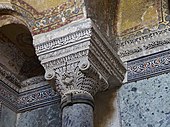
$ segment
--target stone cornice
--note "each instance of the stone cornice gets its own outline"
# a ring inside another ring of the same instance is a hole
[[[1,66],[0,67],[0,76],[1,80],[5,82],[7,84],[12,88],[16,90],[16,91],[20,91],[19,90],[21,86],[20,87],[21,82],[13,73],[7,70]]]
[[[60,98],[59,94],[52,90],[52,88],[48,85],[50,84],[44,84],[43,82],[43,86],[37,87],[33,89],[28,90],[23,92],[20,92],[18,97],[17,100],[17,104],[18,112],[23,112],[29,110],[34,109],[45,106],[53,104],[55,104],[57,100],[59,103]]]
[[[76,41],[79,41],[90,37],[91,31],[90,29],[83,29],[67,35],[65,35],[62,37],[56,38],[49,41],[37,44],[35,44],[36,52],[38,55],[43,52],[47,53],[46,52],[46,51],[48,52],[52,52],[50,50],[56,49],[55,50],[57,49],[55,48],[61,48],[63,46],[67,45]]]
[[[34,46],[36,47],[38,45],[47,44],[45,43],[50,44],[50,42],[56,43],[55,40],[61,39],[66,37],[66,38],[70,36],[67,36],[73,34],[74,37],[76,33],[77,32],[81,30],[84,30],[90,28],[91,28],[91,23],[92,23],[90,19],[83,19],[75,22],[73,22],[62,27],[52,31],[41,34],[36,35],[32,38],[34,39],[33,42]],[[81,21],[81,25],[80,23]]]
[[[27,91],[28,90],[34,88],[38,86],[41,86],[40,82],[41,83],[47,82],[44,78],[44,76],[38,76],[27,79],[23,81],[20,80],[15,74],[8,70],[4,67],[0,65],[0,80],[1,80],[5,83],[10,87],[16,91],[19,92]]]
[[[9,87],[8,86],[6,83],[1,80],[0,81],[0,100],[6,105],[7,105],[14,110],[17,110],[17,104],[18,92],[17,92],[13,89],[12,89]]]
[[[26,80],[22,81],[21,86],[25,87],[37,84],[45,81],[44,77],[42,76],[35,76],[37,77],[33,77]]]
[[[139,36],[132,37],[131,39],[127,39],[119,41],[117,41],[117,46],[118,44],[119,49],[118,53],[122,60],[125,61],[131,60],[136,58],[148,55],[155,53],[157,53],[161,51],[166,50],[170,48],[170,37],[169,39],[170,33],[170,29],[169,27],[165,27],[165,28],[160,29],[143,34]]]

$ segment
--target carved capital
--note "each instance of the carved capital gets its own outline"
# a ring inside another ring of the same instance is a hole
[[[67,64],[67,63],[63,66],[51,69],[47,69],[45,75],[45,79],[49,81],[49,82],[55,90],[57,90],[60,94],[64,96],[66,94],[70,91],[85,91],[92,95],[93,95],[101,88],[100,85],[100,76],[97,72],[92,66],[89,61],[81,60],[83,61],[79,61],[76,63]],[[107,85],[106,87],[108,87]]]
[[[90,19],[80,21],[71,24],[65,27],[40,35],[34,36],[34,44],[36,51],[36,53],[40,60],[42,65],[46,71],[45,77],[50,83],[56,91],[57,90],[64,98],[68,93],[73,94],[82,91],[91,95],[92,96],[96,94],[96,92],[106,90],[111,86],[120,85],[124,79],[125,69],[122,63],[115,52],[111,45],[104,36],[103,36]]]

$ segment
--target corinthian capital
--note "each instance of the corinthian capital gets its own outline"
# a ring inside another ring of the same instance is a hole
[[[121,85],[125,73],[125,69],[122,63],[115,52],[111,45],[94,24],[90,19],[86,19],[73,23],[59,29],[43,34],[34,36],[34,44],[36,51],[37,56],[38,56],[40,61],[46,72],[45,77],[50,83],[63,97],[69,94],[78,94],[87,93],[92,96],[95,95],[96,92],[105,90],[112,86]]]
[[[45,79],[49,81],[49,82],[53,87],[56,90],[62,95],[64,95],[70,92],[71,90],[74,94],[76,90],[82,93],[82,91],[88,92],[89,94],[93,95],[100,89],[102,85],[105,86],[106,89],[108,86],[107,84],[101,84],[100,84],[102,80],[102,76],[101,78],[100,75],[90,63],[88,60],[83,60],[82,58],[82,61],[79,61],[75,63],[67,64],[67,62],[64,66],[50,69],[47,69],[45,75]]]

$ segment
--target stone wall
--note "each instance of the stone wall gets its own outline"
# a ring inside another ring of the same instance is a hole
[[[0,106],[1,110],[0,108],[1,111],[0,116],[1,114],[0,119],[0,126],[3,127],[16,127],[16,113],[4,105],[3,104],[1,105],[0,103],[1,107]]]
[[[61,127],[61,113],[59,104],[58,103],[50,106],[47,106],[42,108],[34,109],[36,110],[29,111],[22,113],[18,113],[17,116],[17,122],[16,126],[19,127]]]
[[[34,84],[35,89],[34,87],[28,86],[22,89],[20,89],[20,93],[17,92],[10,88],[7,84],[2,81],[0,81],[0,127],[60,127],[61,123],[60,99],[59,95],[52,90],[48,83],[40,79],[39,80],[40,83]],[[22,83],[26,84],[33,83],[35,79],[34,77],[31,81],[31,79],[24,82]],[[39,78],[36,78],[36,82],[37,82]],[[10,109],[8,108],[6,107],[10,107]]]
[[[148,79],[146,79],[139,81],[125,84],[120,88],[119,93],[119,103],[120,109],[121,127],[170,127],[170,77],[170,73],[166,74],[164,74],[159,76]]]

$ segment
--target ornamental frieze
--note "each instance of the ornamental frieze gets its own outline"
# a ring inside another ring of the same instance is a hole
[[[60,98],[59,94],[52,90],[49,85],[45,85],[45,86],[38,87],[34,89],[33,89],[30,91],[25,91],[20,93],[18,98],[17,99],[17,107],[19,112],[28,110],[39,107],[52,104],[56,102],[55,101],[59,100]]]
[[[161,30],[156,30],[155,32],[151,32],[147,34],[142,35],[137,37],[132,37],[134,38],[124,41],[119,41],[120,43],[118,45],[119,49],[118,53],[122,60],[125,61],[131,60],[136,58],[148,55],[165,50],[168,50],[170,47],[170,37],[169,39],[170,32],[170,28],[166,28]]]
[[[38,82],[44,85],[37,86],[32,82],[33,84],[30,85],[33,86],[29,88],[27,85],[27,89],[21,90],[18,92],[14,90],[15,89],[9,87],[5,82],[1,81],[0,82],[0,102],[2,102],[7,106],[13,109],[18,112],[27,111],[35,108],[42,107],[48,105],[50,105],[56,103],[56,101],[60,100],[60,98],[59,94],[54,91],[49,85],[48,83],[44,83],[44,81],[42,81],[38,80],[41,82]],[[32,77],[34,78],[28,80],[33,80],[37,78],[38,77]]]
[[[0,80],[0,100],[7,105],[8,105],[14,109],[17,110],[17,103],[18,93],[14,90],[7,86],[4,82]]]
[[[127,63],[127,76],[128,82],[135,81],[146,78],[149,78],[156,75],[168,72],[170,71],[170,50],[166,50],[168,51],[161,52],[157,54],[155,54],[141,58],[135,59],[137,60],[129,61]]]

